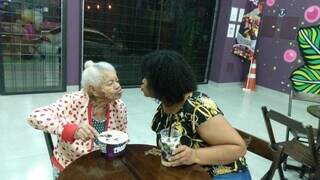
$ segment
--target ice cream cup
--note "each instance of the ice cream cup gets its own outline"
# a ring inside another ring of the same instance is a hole
[[[127,142],[128,142],[128,134],[125,133],[121,131],[113,130],[109,130],[99,134],[98,140],[99,142],[101,152],[103,153],[106,158],[111,158],[116,157],[122,155],[125,150]]]

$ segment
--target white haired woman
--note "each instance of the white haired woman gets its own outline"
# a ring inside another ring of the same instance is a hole
[[[66,94],[51,105],[35,109],[28,117],[28,123],[35,128],[58,136],[56,145],[53,151],[54,155],[50,158],[56,172],[60,172],[73,161],[81,156],[98,149],[99,145],[96,138],[98,134],[108,129],[119,130],[127,133],[127,111],[126,106],[121,99],[122,90],[114,67],[110,64],[106,62],[101,62],[95,63],[91,61],[87,61],[82,76],[82,90],[70,94]]]

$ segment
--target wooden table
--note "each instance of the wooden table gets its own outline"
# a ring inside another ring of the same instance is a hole
[[[311,105],[307,107],[307,111],[314,116],[318,118],[320,118],[320,105]]]
[[[61,180],[69,180],[73,179],[82,180],[104,180],[108,179],[135,180],[137,179],[142,180],[176,180],[180,179],[187,180],[202,180],[211,179],[207,172],[203,170],[201,166],[197,165],[188,166],[172,167],[168,168],[161,165],[160,157],[155,150],[156,146],[146,145],[131,145],[131,144],[126,147],[124,154],[120,157],[109,159],[104,158],[100,151],[95,151],[83,156],[70,164],[60,175],[58,179]],[[145,153],[151,151],[157,153]]]

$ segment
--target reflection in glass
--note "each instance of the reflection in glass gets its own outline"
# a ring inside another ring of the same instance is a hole
[[[62,90],[62,68],[61,51],[62,47],[61,26],[61,0],[2,0],[0,3],[0,34],[1,38],[0,45],[1,54],[0,59],[3,69],[3,93],[22,93],[48,91],[55,91]]]
[[[122,85],[137,85],[141,83],[140,65],[142,56],[157,49],[168,49],[175,50],[182,54],[195,70],[198,82],[204,82],[205,80],[208,52],[210,44],[215,1],[209,0],[110,0],[106,1],[92,0],[84,0],[84,12],[83,63],[88,60],[99,61],[106,61],[112,63],[117,69],[119,78]]]

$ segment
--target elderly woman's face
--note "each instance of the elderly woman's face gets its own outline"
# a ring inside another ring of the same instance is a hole
[[[144,94],[144,96],[154,98],[154,94],[153,93],[151,89],[150,91],[150,88],[148,86],[148,82],[146,78],[145,77],[142,81],[141,88],[141,90]]]
[[[95,92],[94,93],[96,97],[103,98],[113,101],[114,100],[116,100],[120,98],[122,94],[122,89],[119,83],[119,82],[118,78],[115,72],[111,71],[107,71],[104,73],[104,77],[103,82],[100,87],[95,88]]]

